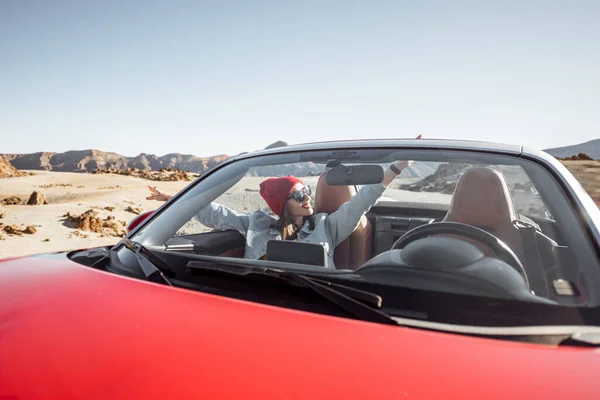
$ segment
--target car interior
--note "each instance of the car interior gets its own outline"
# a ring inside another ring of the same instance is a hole
[[[500,172],[486,167],[474,167],[467,170],[458,181],[449,208],[418,208],[406,207],[394,201],[379,201],[360,221],[353,233],[334,250],[334,261],[337,269],[366,271],[378,266],[377,262],[392,263],[390,257],[383,259],[381,255],[400,250],[392,250],[395,244],[408,233],[422,226],[449,223],[468,225],[492,234],[514,252],[524,277],[525,286],[517,279],[520,290],[559,302],[577,304],[584,300],[577,284],[578,278],[571,268],[561,268],[567,248],[558,244],[564,242],[552,221],[523,215],[516,213],[506,181]],[[166,243],[167,251],[176,251],[203,255],[238,258],[244,258],[245,238],[236,231],[215,230],[211,232],[174,237]],[[318,179],[314,204],[315,212],[332,213],[356,194],[356,187],[352,185],[332,185],[327,182],[327,169]],[[477,238],[466,236],[459,231],[453,233],[433,232],[426,236],[458,240],[474,246],[463,251],[468,252],[475,248],[483,259],[494,259],[500,252]],[[296,263],[300,254],[306,264],[319,265],[319,261],[305,259],[312,252],[299,248],[294,252],[293,243],[282,250],[277,245],[271,246],[274,260]],[[397,266],[408,266],[405,260],[398,260]],[[488,276],[488,280],[498,281],[498,277]],[[445,251],[443,245],[438,243],[441,253]],[[492,267],[486,266],[482,269],[489,272]],[[464,278],[460,285],[465,286]],[[317,251],[315,257],[321,257]],[[443,264],[445,260],[436,260]]]

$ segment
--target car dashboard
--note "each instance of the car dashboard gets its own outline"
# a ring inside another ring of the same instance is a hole
[[[374,228],[373,244],[374,242],[373,256],[380,254],[391,249],[394,243],[405,234],[409,231],[419,226],[442,220],[448,211],[439,206],[428,208],[399,206],[397,201],[382,201],[373,206],[366,216]]]

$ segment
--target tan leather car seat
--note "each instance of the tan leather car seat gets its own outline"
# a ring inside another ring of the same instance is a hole
[[[505,242],[518,256],[522,254],[523,246],[521,236],[513,223],[517,218],[507,185],[502,174],[490,168],[471,168],[464,173],[457,185],[451,203],[450,208],[444,220],[450,222],[457,222],[475,226],[485,230],[495,235]],[[490,253],[490,249],[486,249],[486,254]]]
[[[372,225],[365,216],[362,216],[355,230],[348,238],[338,245],[334,251],[334,262],[337,269],[355,269],[361,266],[365,262],[372,257],[373,247],[373,230]],[[315,212],[331,214],[336,211],[343,204],[351,199],[356,192],[353,186],[331,186],[326,183],[326,171],[320,177],[317,184],[315,198]]]
[[[538,287],[538,292],[546,292],[547,285],[545,281],[543,267],[536,262],[534,266],[527,263],[522,233],[515,224],[517,217],[509,190],[503,175],[499,172],[490,168],[477,167],[468,169],[459,180],[452,199],[449,211],[443,221],[463,223],[483,229],[496,236],[507,244],[519,258],[524,266],[530,281],[531,287]],[[466,240],[478,247],[488,256],[494,256],[493,251],[483,244],[474,240],[470,240],[460,237],[461,240]]]

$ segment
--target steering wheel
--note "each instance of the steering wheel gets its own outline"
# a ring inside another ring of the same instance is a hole
[[[517,270],[524,279],[529,287],[529,283],[527,275],[523,266],[519,259],[506,243],[494,235],[484,230],[471,225],[453,222],[439,222],[419,226],[407,232],[394,243],[391,250],[403,249],[408,244],[431,235],[437,235],[441,234],[462,236],[466,238],[473,239],[489,247],[498,257],[498,258]]]

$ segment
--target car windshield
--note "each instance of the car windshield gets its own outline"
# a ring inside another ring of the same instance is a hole
[[[591,241],[569,199],[555,179],[542,165],[518,156],[469,151],[430,149],[409,150],[385,148],[286,152],[248,157],[226,163],[203,176],[180,193],[131,236],[133,240],[150,249],[169,252],[189,260],[208,256],[245,262],[329,277],[366,288],[371,284],[384,285],[393,298],[395,292],[389,288],[516,301],[520,303],[545,303],[573,307],[594,306],[598,258]],[[281,186],[269,193],[261,193],[261,184],[270,178],[296,177],[301,183],[293,188],[306,188],[296,203],[308,210],[288,240],[283,241],[282,219],[271,207],[292,201],[290,187]],[[399,160],[415,161],[384,188],[381,182],[391,164]],[[369,173],[381,169],[380,181],[374,183]],[[128,257],[123,250],[118,254],[122,261]]]
[[[394,181],[380,198],[379,202],[394,202],[393,207],[412,207],[423,209],[449,210],[453,194],[460,176],[468,169],[479,165],[473,164],[446,162],[420,162],[413,165]],[[324,171],[324,166],[307,165],[305,171],[299,173],[297,168],[283,166],[279,168],[251,167],[242,179],[213,201],[241,214],[249,214],[255,211],[263,211],[275,218],[276,216],[259,193],[259,184],[269,177],[292,175],[302,178],[303,183],[311,188],[312,194],[311,200],[314,208],[314,201],[317,195],[319,177]],[[523,217],[534,217],[552,220],[552,216],[522,167],[515,165],[493,165],[479,164],[502,173],[507,185],[516,213]],[[204,225],[195,215],[176,231],[177,236],[194,234],[211,231],[212,227]],[[351,185],[356,193],[363,185]]]

